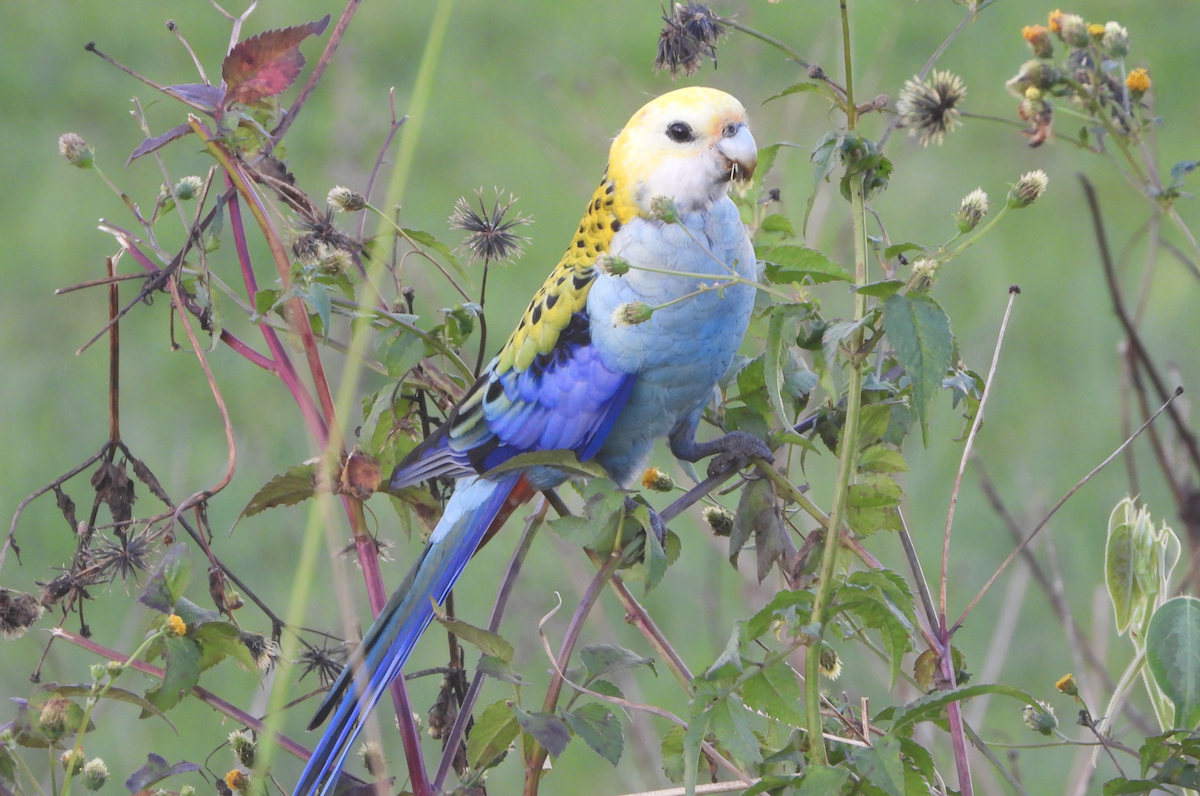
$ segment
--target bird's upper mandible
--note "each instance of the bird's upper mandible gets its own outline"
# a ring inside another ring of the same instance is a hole
[[[650,215],[652,201],[658,197],[669,197],[684,212],[703,209],[727,194],[730,181],[750,178],[757,164],[757,148],[748,126],[745,109],[737,99],[722,91],[701,87],[689,87],[667,93],[651,101],[636,113],[614,141],[610,153],[608,176],[616,183],[619,203],[629,202],[637,207],[641,215]]]

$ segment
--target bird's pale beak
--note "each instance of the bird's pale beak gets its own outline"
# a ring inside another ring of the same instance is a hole
[[[757,163],[757,148],[756,143],[748,127],[742,123],[737,123],[732,135],[725,134],[715,147],[724,159],[726,168],[722,169],[722,181],[736,180],[743,181],[753,176]]]

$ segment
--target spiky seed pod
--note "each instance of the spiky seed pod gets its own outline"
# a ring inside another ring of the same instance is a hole
[[[675,3],[670,15],[662,17],[666,24],[660,33],[654,65],[655,72],[668,69],[673,80],[681,72],[689,76],[699,70],[706,55],[716,64],[716,44],[725,31],[723,23],[705,5],[690,3]]]
[[[986,214],[990,205],[987,194],[981,188],[977,188],[965,197],[956,216],[956,220],[959,231],[964,234],[974,229]]]
[[[1013,187],[1009,194],[1008,201],[1008,207],[1015,209],[1024,208],[1031,204],[1043,195],[1048,186],[1048,177],[1041,169],[1025,173]]]
[[[471,232],[459,248],[468,253],[470,261],[505,262],[519,258],[529,238],[513,233],[514,228],[532,223],[532,219],[518,214],[509,221],[504,219],[517,199],[510,194],[503,205],[501,192],[496,189],[494,205],[490,213],[484,206],[481,189],[475,192],[480,210],[479,213],[465,197],[458,198],[449,221],[450,228]]]
[[[94,792],[100,790],[104,785],[107,779],[109,773],[106,765],[101,758],[94,758],[83,765],[82,776],[82,784],[86,790]]]
[[[1104,33],[1102,41],[1102,47],[1106,56],[1116,59],[1123,58],[1129,53],[1129,35],[1127,29],[1114,21],[1109,21],[1104,27]]]
[[[727,537],[732,533],[735,516],[734,512],[722,506],[716,505],[709,505],[704,508],[702,514],[705,521],[716,536]]]
[[[181,201],[187,201],[196,198],[203,188],[203,181],[199,176],[191,175],[181,179],[176,185],[174,189],[175,196]]]
[[[649,321],[655,309],[643,302],[630,302],[618,305],[612,313],[611,320],[614,326],[624,327],[637,325]]]
[[[911,136],[918,136],[921,144],[926,147],[931,143],[942,143],[945,135],[961,124],[958,106],[968,93],[961,78],[947,71],[934,71],[928,80],[922,82],[917,76],[907,81],[898,98],[897,110],[903,125],[908,128]]]
[[[367,206],[366,198],[361,194],[345,186],[335,186],[327,194],[327,204],[337,212],[355,212],[363,209]]]
[[[256,741],[248,731],[240,730],[229,733],[228,739],[229,745],[235,759],[239,764],[248,769],[254,769],[256,757]]]
[[[58,139],[58,149],[71,165],[84,169],[92,168],[94,161],[94,151],[80,135],[73,133],[65,133]]]
[[[1057,727],[1058,722],[1053,709],[1050,705],[1039,700],[1037,706],[1027,705],[1022,708],[1022,717],[1025,724],[1031,729],[1036,731],[1045,736],[1050,736]]]

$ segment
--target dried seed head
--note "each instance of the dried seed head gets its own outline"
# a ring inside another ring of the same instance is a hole
[[[922,81],[917,77],[908,80],[899,95],[897,110],[903,125],[909,129],[910,135],[918,136],[921,144],[927,147],[931,142],[942,144],[945,134],[960,125],[958,104],[965,98],[967,92],[962,79],[948,71],[934,71],[927,81]]]
[[[327,204],[338,212],[355,212],[364,209],[367,204],[366,199],[363,195],[344,186],[335,186],[327,194]]]
[[[3,588],[0,588],[0,635],[7,639],[16,639],[21,637],[31,625],[39,619],[45,608],[35,596]]]
[[[654,65],[655,71],[669,70],[673,80],[681,72],[689,76],[699,70],[706,55],[717,65],[716,43],[725,32],[724,24],[706,7],[697,3],[686,3],[675,3],[671,14],[663,17],[665,24],[660,34]]]
[[[1053,54],[1053,46],[1050,32],[1045,26],[1039,25],[1025,26],[1022,30],[1022,35],[1034,53],[1039,58],[1050,58]]]
[[[248,769],[254,769],[256,754],[256,742],[250,732],[245,730],[240,730],[229,733],[228,740],[231,750],[237,763]]]
[[[65,133],[58,139],[58,149],[71,165],[84,169],[91,168],[94,163],[94,151],[81,136],[74,133]]]
[[[199,176],[191,175],[181,179],[176,185],[174,189],[175,196],[181,201],[187,201],[196,198],[203,188],[203,181]]]
[[[654,311],[653,307],[641,302],[632,302],[619,304],[614,310],[611,317],[613,325],[618,327],[633,326],[649,321]]]
[[[842,665],[839,657],[832,647],[822,644],[819,654],[819,669],[822,675],[831,680],[837,680],[841,673]]]
[[[732,533],[735,516],[734,512],[720,505],[709,505],[704,507],[702,514],[705,521],[716,536],[727,537]]]
[[[279,657],[280,651],[279,645],[272,639],[267,638],[261,634],[244,632],[239,635],[239,639],[247,648],[254,660],[255,664],[260,671],[266,672]]]
[[[460,197],[455,204],[454,211],[449,220],[449,227],[471,233],[459,247],[469,254],[469,261],[504,262],[517,259],[522,255],[524,246],[530,239],[513,233],[513,228],[533,223],[531,219],[518,214],[506,222],[505,217],[517,199],[511,193],[502,205],[502,193],[497,188],[492,211],[488,212],[482,200],[482,189],[475,192],[480,212],[476,211],[470,202],[464,197]]]
[[[1057,727],[1058,722],[1053,709],[1050,705],[1039,700],[1037,706],[1031,705],[1024,706],[1022,710],[1022,719],[1027,726],[1045,736],[1050,736]]]
[[[82,776],[82,782],[85,789],[92,792],[97,791],[102,788],[105,783],[109,773],[106,765],[101,758],[94,758],[83,765]]]
[[[70,710],[73,706],[69,699],[62,697],[54,697],[47,701],[40,713],[38,721],[38,729],[48,738],[53,741],[60,739],[66,733],[68,716]]]
[[[1105,54],[1110,57],[1116,59],[1125,57],[1129,50],[1129,37],[1127,29],[1114,21],[1109,21],[1104,27],[1104,33],[1102,41],[1102,47]]]
[[[659,492],[669,492],[673,490],[676,485],[673,479],[669,474],[662,471],[657,468],[652,467],[645,470],[642,480],[642,484],[644,488]]]
[[[986,214],[990,205],[987,195],[980,187],[964,197],[956,217],[957,225],[960,232],[965,233],[969,232],[975,228]]]
[[[1026,207],[1042,196],[1048,187],[1048,178],[1043,170],[1035,170],[1022,175],[1009,194],[1008,201],[1008,207],[1016,209]]]
[[[361,744],[358,754],[364,766],[373,778],[379,779],[386,774],[386,761],[381,746],[373,741],[368,741]]]

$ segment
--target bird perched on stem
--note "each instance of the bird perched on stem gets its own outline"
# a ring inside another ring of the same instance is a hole
[[[705,443],[695,440],[701,414],[742,341],[754,302],[755,254],[737,209],[727,195],[731,183],[752,176],[758,153],[740,102],[715,89],[692,87],[668,93],[641,107],[613,142],[607,168],[561,261],[536,293],[515,331],[441,427],[399,464],[390,479],[393,490],[441,475],[459,480],[428,545],[369,630],[310,724],[312,729],[334,714],[295,790],[296,796],[324,796],[331,792],[349,750],[368,715],[397,676],[432,617],[431,599],[441,604],[476,551],[525,500],[568,479],[562,471],[546,465],[490,472],[519,454],[555,450],[572,451],[580,461],[594,460],[622,487],[634,481],[656,440],[667,437],[672,454],[691,463],[718,453],[723,464],[772,455],[762,441],[738,431]],[[665,532],[654,514],[655,533]]]

